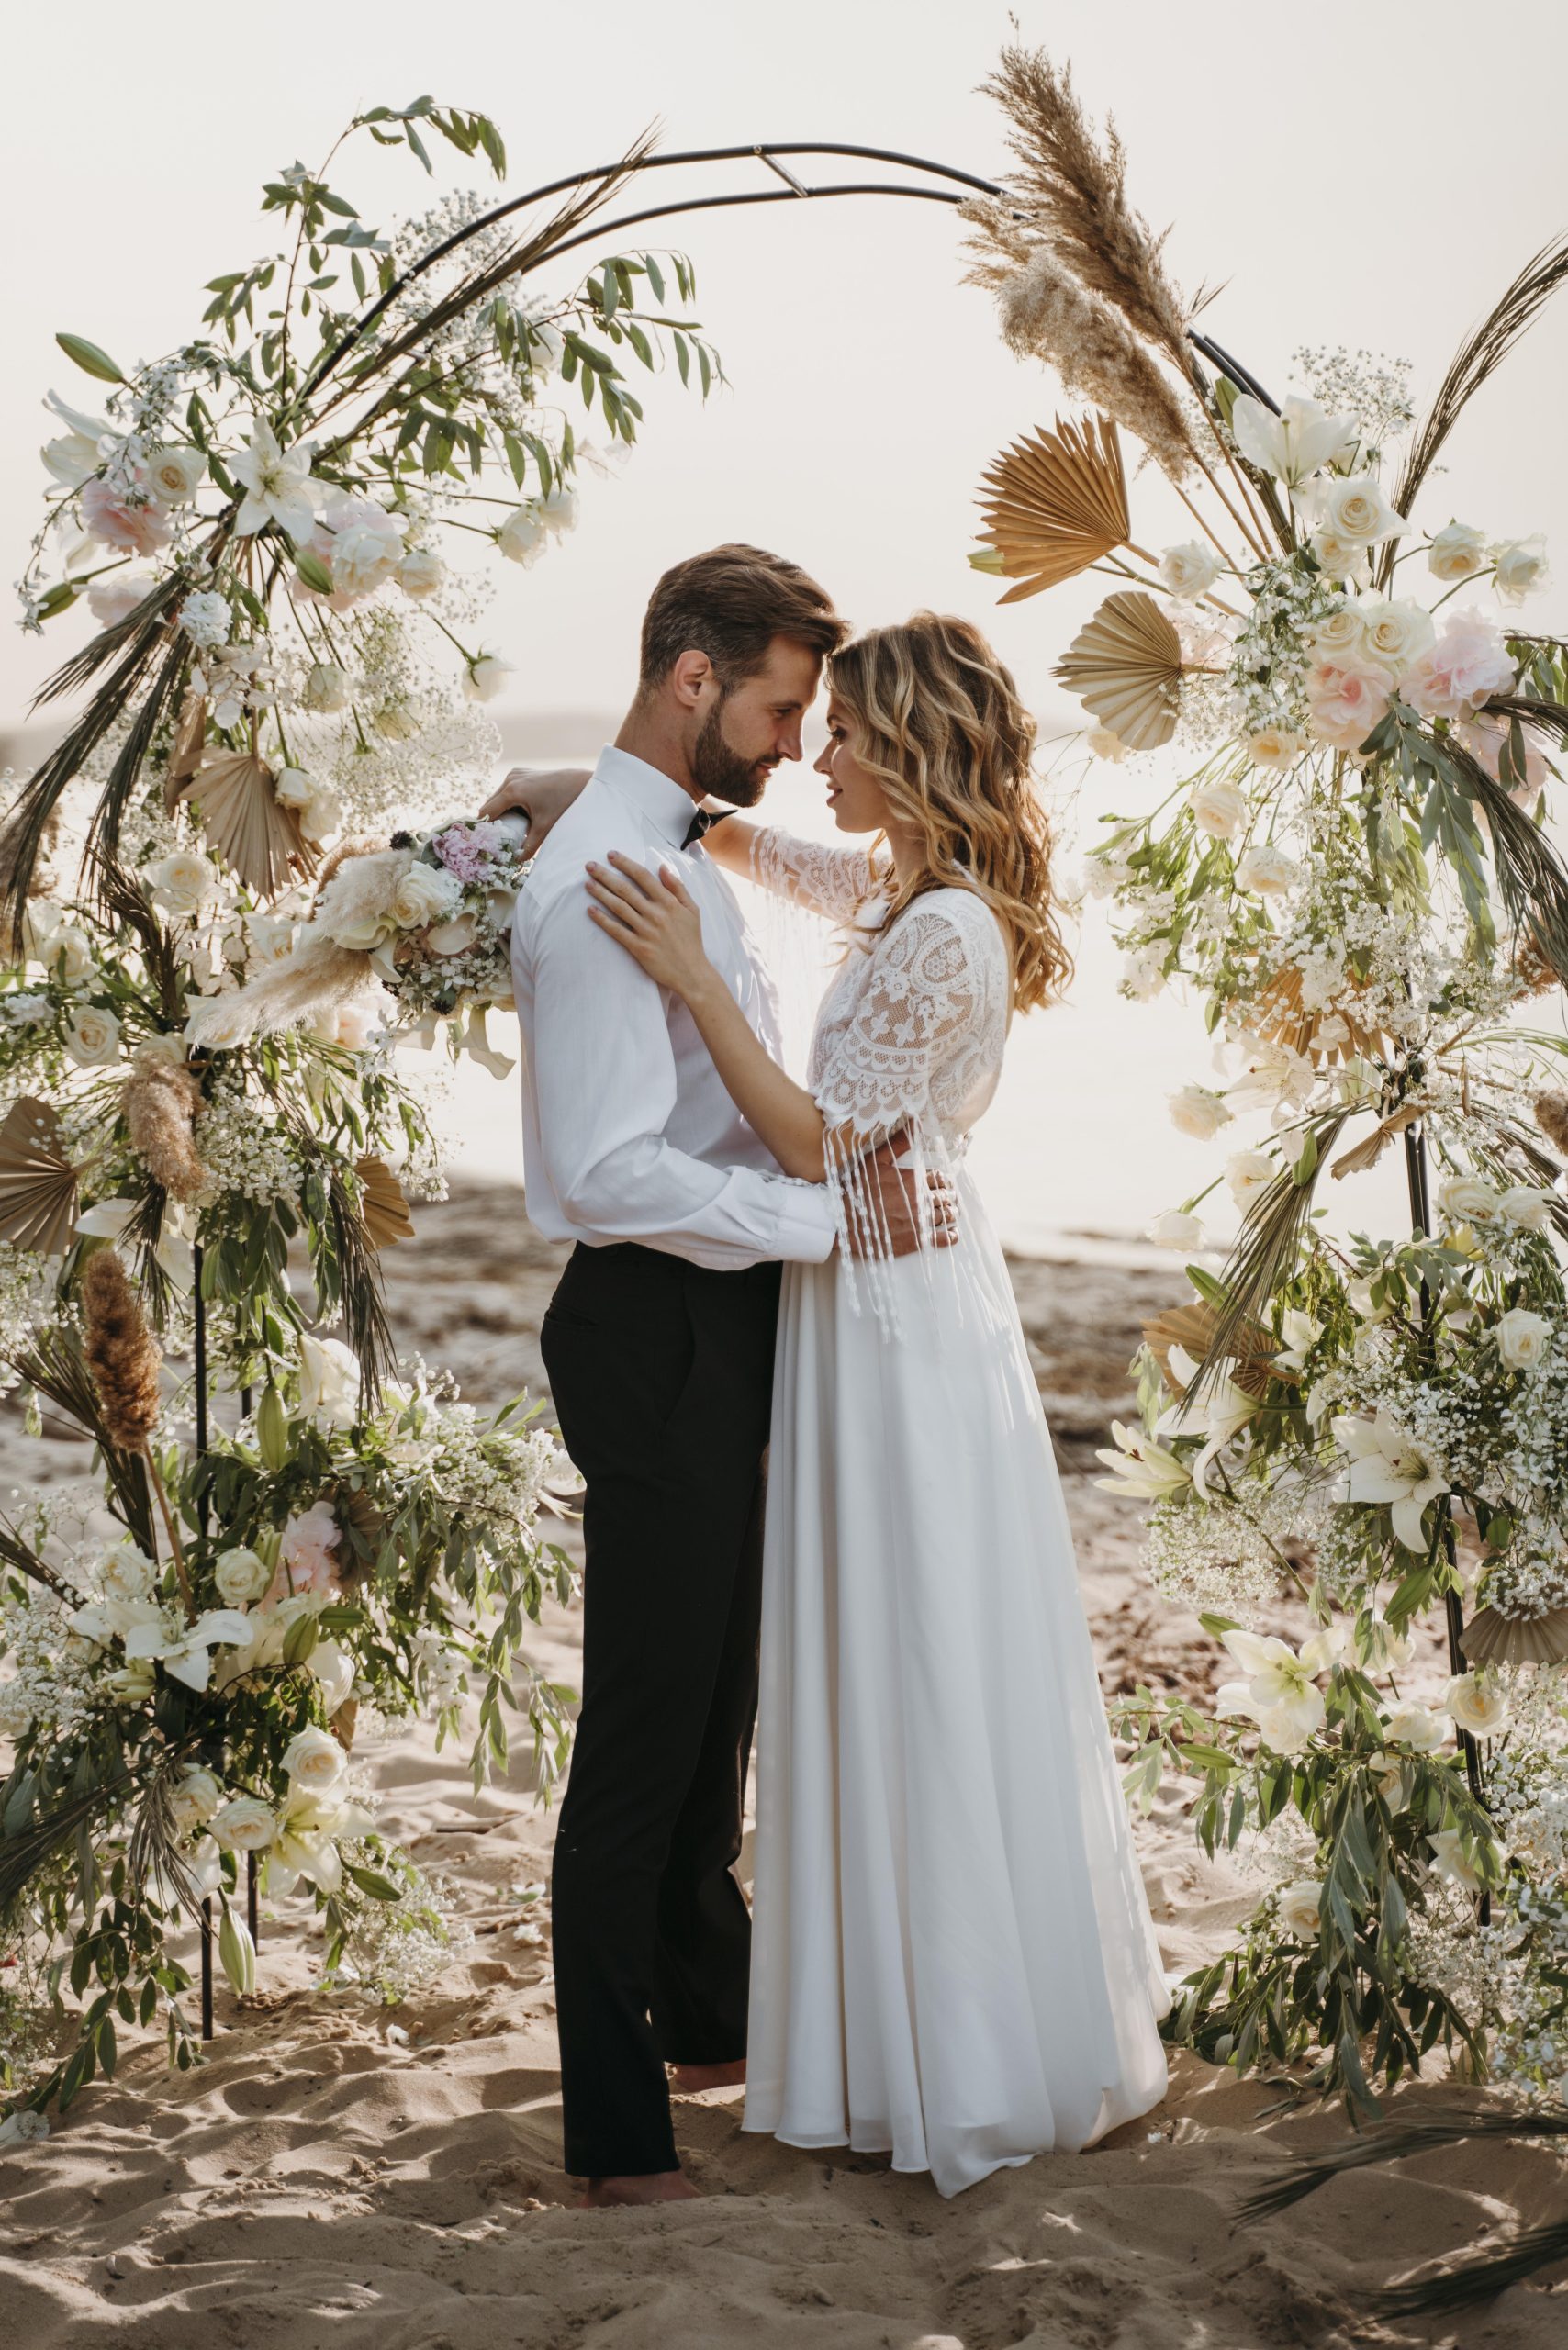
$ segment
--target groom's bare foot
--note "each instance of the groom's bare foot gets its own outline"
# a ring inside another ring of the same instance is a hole
[[[578,2208],[590,2209],[649,2205],[659,2202],[696,2199],[698,2191],[679,2169],[663,2173],[592,2178]]]
[[[725,2063],[711,2065],[675,2065],[670,2067],[670,2085],[678,2094],[695,2095],[710,2090],[745,2085],[746,2065],[745,2058]]]

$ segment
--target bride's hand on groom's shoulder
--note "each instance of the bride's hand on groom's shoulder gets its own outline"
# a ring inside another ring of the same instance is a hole
[[[518,810],[529,818],[529,831],[521,848],[525,859],[535,856],[558,820],[575,801],[588,780],[592,770],[578,767],[533,771],[521,767],[512,768],[479,810],[479,821],[491,822]]]

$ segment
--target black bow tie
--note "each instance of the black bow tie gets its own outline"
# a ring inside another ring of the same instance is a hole
[[[711,811],[698,809],[691,820],[681,845],[683,849],[691,847],[701,840],[710,829],[734,811],[729,810]]]

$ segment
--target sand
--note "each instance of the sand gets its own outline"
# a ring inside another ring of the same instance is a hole
[[[740,2133],[738,2092],[678,2102],[676,2135],[701,2200],[646,2211],[580,2212],[563,2172],[547,1903],[526,1891],[547,1878],[554,1816],[536,1807],[525,1766],[475,1801],[460,1756],[413,1734],[373,1751],[387,1825],[450,1881],[473,1939],[427,1995],[394,2011],[314,1989],[321,1947],[298,1900],[264,1909],[257,1997],[241,2005],[221,1986],[209,2062],[189,2076],[169,2075],[159,2045],[129,2045],[115,2083],[93,2087],[44,2143],[0,2157],[0,2339],[34,2350],[112,2342],[187,2350],[677,2350],[783,2344],[857,2350],[1253,2350],[1259,2345],[1420,2341],[1541,2350],[1564,2339],[1568,2290],[1527,2286],[1454,2322],[1384,2330],[1357,2321],[1365,2290],[1483,2234],[1562,2210],[1558,2166],[1540,2149],[1458,2150],[1335,2185],[1276,2222],[1238,2232],[1234,2201],[1285,2159],[1339,2135],[1337,2113],[1280,2111],[1274,2093],[1181,2055],[1165,2104],[1086,2156],[1043,2157],[944,2203],[925,2178],[891,2175],[884,2158],[796,2151]],[[1129,1404],[1125,1372],[1142,1317],[1179,1293],[1178,1270],[1027,1261],[1014,1272],[1062,1465],[1105,1684],[1207,1688],[1213,1647],[1140,1582],[1136,1513],[1089,1483],[1107,1418]],[[487,1186],[419,1214],[420,1236],[390,1258],[392,1316],[408,1350],[454,1369],[476,1400],[542,1383],[536,1332],[560,1257],[529,1234],[516,1192]],[[1258,1891],[1240,1867],[1203,1863],[1171,1796],[1138,1829],[1147,1880],[1167,1961],[1182,1968],[1216,1947]],[[85,1465],[66,1440],[24,1438],[13,1416],[4,1431],[12,1472],[60,1476]],[[535,1647],[560,1679],[573,1679],[577,1619],[554,1613]],[[1396,2101],[1405,2109],[1441,2092],[1423,2086]]]

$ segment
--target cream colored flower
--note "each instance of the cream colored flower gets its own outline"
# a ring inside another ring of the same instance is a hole
[[[1223,1686],[1216,1696],[1216,1712],[1223,1716],[1245,1715],[1257,1721],[1263,1741],[1278,1753],[1298,1751],[1324,1724],[1327,1718],[1326,1704],[1308,1663],[1287,1641],[1233,1628],[1223,1634],[1223,1644],[1241,1668],[1246,1679]]]
[[[1234,1154],[1226,1162],[1225,1179],[1236,1205],[1244,1212],[1249,1208],[1257,1197],[1271,1184],[1279,1171],[1276,1162],[1265,1152],[1250,1150]]]
[[[302,1334],[299,1343],[300,1372],[300,1415],[325,1422],[329,1427],[349,1427],[357,1418],[360,1373],[358,1360],[342,1341]]]
[[[1499,1356],[1506,1367],[1517,1371],[1534,1370],[1541,1364],[1551,1346],[1551,1326],[1545,1316],[1519,1306],[1506,1312],[1497,1321],[1495,1335]]]
[[[1546,1232],[1551,1226],[1551,1208],[1555,1195],[1551,1190],[1534,1186],[1518,1185],[1509,1187],[1501,1194],[1498,1204],[1504,1217],[1521,1228],[1539,1233]]]
[[[121,1028],[118,1018],[106,1009],[88,1004],[78,1010],[66,1030],[63,1040],[67,1051],[80,1067],[106,1066],[118,1058]]]
[[[1511,605],[1520,604],[1529,595],[1550,583],[1544,537],[1539,533],[1522,540],[1504,543],[1494,550],[1495,589],[1503,601]]]
[[[215,1562],[214,1580],[219,1596],[227,1606],[242,1607],[261,1597],[272,1579],[272,1570],[257,1552],[249,1548],[232,1547],[221,1552]]]
[[[210,1820],[210,1833],[223,1850],[239,1852],[262,1852],[272,1844],[275,1823],[273,1808],[257,1796],[242,1796],[230,1798]]]
[[[1175,1455],[1140,1430],[1131,1430],[1119,1421],[1112,1421],[1112,1434],[1116,1449],[1100,1449],[1095,1456],[1114,1473],[1093,1481],[1099,1488],[1134,1498],[1158,1500],[1181,1491],[1192,1484],[1191,1472]]]
[[[1445,1218],[1454,1225],[1492,1225],[1499,1222],[1503,1214],[1501,1199],[1497,1192],[1482,1179],[1472,1175],[1454,1175],[1442,1180],[1438,1188],[1438,1204]]]
[[[1478,1737],[1496,1736],[1506,1726],[1509,1710],[1506,1695],[1482,1672],[1473,1671],[1452,1676],[1448,1682],[1443,1701],[1444,1709],[1460,1728]]]
[[[1483,1880],[1464,1850],[1464,1841],[1459,1830],[1447,1830],[1431,1834],[1428,1839],[1432,1855],[1432,1867],[1439,1875],[1470,1892],[1479,1892]]]
[[[1177,600],[1193,600],[1203,596],[1218,577],[1223,565],[1217,554],[1205,542],[1189,541],[1165,549],[1159,564],[1159,577],[1169,593]]]
[[[1157,1216],[1148,1228],[1148,1237],[1156,1245],[1175,1249],[1196,1250],[1202,1247],[1204,1227],[1200,1219],[1192,1214],[1177,1210],[1169,1210]]]
[[[329,1715],[335,1714],[352,1693],[354,1681],[354,1666],[352,1659],[339,1644],[330,1640],[322,1640],[313,1649],[308,1661],[308,1669],[319,1684],[324,1707]]]
[[[1261,895],[1281,894],[1288,891],[1299,878],[1300,867],[1272,843],[1253,845],[1244,851],[1235,868],[1238,887]]]
[[[1271,1359],[1270,1369],[1298,1373],[1305,1370],[1305,1359],[1322,1334],[1323,1325],[1296,1308],[1284,1308],[1281,1319],[1282,1343]]]
[[[185,1838],[211,1820],[222,1803],[225,1793],[222,1783],[213,1772],[200,1765],[186,1768],[169,1795],[169,1807],[176,1834]]]
[[[452,919],[461,905],[462,887],[456,876],[441,867],[415,860],[399,880],[391,902],[391,912],[396,922],[405,929],[422,929],[432,923]]]
[[[1198,830],[1213,837],[1229,840],[1239,830],[1248,814],[1249,803],[1245,792],[1235,783],[1216,780],[1202,782],[1193,786],[1188,796],[1188,804]]]
[[[1095,758],[1114,764],[1120,764],[1127,755],[1127,746],[1113,730],[1099,725],[1089,728],[1085,737],[1086,746]]]
[[[1337,542],[1366,547],[1404,534],[1409,525],[1389,504],[1374,475],[1365,472],[1350,476],[1327,477],[1315,484],[1305,504],[1317,532]]]
[[[314,665],[307,675],[302,696],[306,709],[319,714],[338,714],[347,709],[352,698],[352,685],[347,674],[337,665],[326,663]]]
[[[1432,647],[1438,632],[1428,610],[1417,601],[1370,598],[1360,599],[1355,608],[1365,654],[1396,677]]]
[[[398,564],[397,573],[398,583],[411,599],[421,600],[435,593],[445,578],[445,566],[438,551],[431,546],[420,546],[409,550]]]
[[[464,676],[463,688],[465,698],[482,704],[492,700],[504,689],[507,677],[511,673],[512,666],[494,654],[483,654],[470,664]]]
[[[105,1596],[111,1600],[136,1600],[147,1597],[153,1590],[159,1578],[156,1565],[129,1536],[106,1550],[96,1562],[95,1578]]]
[[[138,1623],[126,1633],[124,1644],[128,1660],[140,1657],[156,1659],[169,1674],[197,1692],[207,1689],[212,1674],[211,1651],[217,1647],[246,1648],[252,1639],[252,1627],[247,1617],[231,1608],[204,1611],[194,1623],[172,1625],[165,1621]]]
[[[283,1766],[296,1790],[317,1797],[329,1794],[342,1777],[347,1763],[343,1749],[332,1733],[315,1725],[299,1731],[283,1753]]]
[[[1361,649],[1362,629],[1358,604],[1352,600],[1346,600],[1337,604],[1315,623],[1308,635],[1308,644],[1320,660],[1333,661],[1354,655]]]
[[[1247,748],[1254,765],[1272,770],[1282,770],[1291,767],[1301,755],[1305,746],[1303,738],[1296,731],[1276,725],[1260,729],[1249,737]]]
[[[1432,1753],[1446,1742],[1445,1728],[1438,1715],[1419,1704],[1408,1703],[1397,1707],[1388,1718],[1384,1726],[1384,1734],[1390,1744],[1403,1746],[1417,1753]]]
[[[1451,584],[1472,576],[1483,567],[1486,559],[1486,534],[1473,527],[1452,520],[1432,537],[1428,549],[1428,565],[1432,573],[1439,580]]]
[[[537,559],[545,543],[546,531],[539,513],[532,505],[521,505],[506,516],[495,532],[498,548],[506,558],[528,567]]]
[[[1352,1503],[1390,1506],[1394,1535],[1406,1549],[1420,1553],[1426,1547],[1421,1518],[1428,1503],[1450,1490],[1449,1484],[1383,1406],[1372,1421],[1349,1416],[1337,1416],[1332,1423],[1334,1437],[1350,1460],[1346,1497]]]
[[[1195,1084],[1191,1084],[1167,1097],[1171,1121],[1179,1132],[1199,1141],[1207,1141],[1232,1119],[1232,1113],[1221,1097],[1211,1090]]]
[[[1295,395],[1289,396],[1277,414],[1249,394],[1236,399],[1231,426],[1241,453],[1262,469],[1294,487],[1325,465],[1350,458],[1359,441],[1359,428],[1351,416],[1329,414],[1318,401]]]
[[[195,447],[182,444],[162,446],[153,451],[149,459],[149,485],[161,502],[169,506],[187,503],[196,496],[207,467],[204,455]]]
[[[1182,1392],[1155,1424],[1157,1437],[1187,1436],[1204,1440],[1190,1468],[1194,1489],[1204,1499],[1208,1499],[1207,1472],[1222,1450],[1258,1415],[1260,1400],[1240,1388],[1227,1374],[1208,1382],[1200,1393],[1198,1387],[1199,1364],[1181,1345],[1173,1345],[1168,1356],[1173,1383],[1179,1382]]]
[[[207,856],[193,849],[175,849],[146,869],[145,878],[154,902],[170,913],[185,916],[196,916],[208,902],[216,890],[217,877]]]
[[[252,535],[274,521],[298,544],[308,539],[315,525],[315,495],[319,487],[310,472],[315,445],[307,442],[285,450],[269,425],[259,419],[244,451],[230,460],[230,471],[245,491],[234,525],[237,535]]]
[[[1280,1924],[1285,1932],[1302,1942],[1316,1942],[1320,1928],[1322,1886],[1316,1879],[1296,1880],[1282,1888],[1278,1897],[1277,1909]]]

